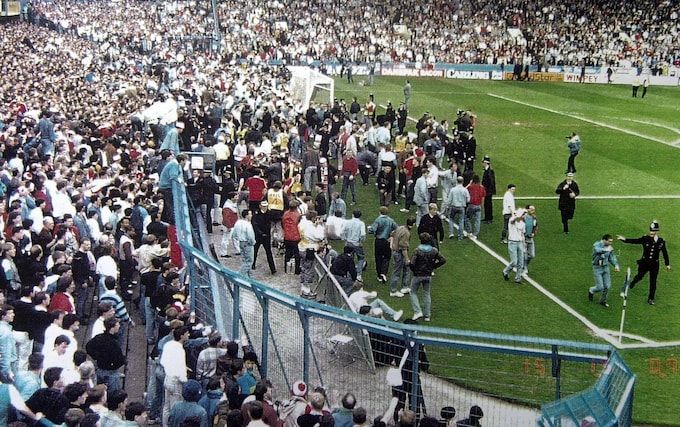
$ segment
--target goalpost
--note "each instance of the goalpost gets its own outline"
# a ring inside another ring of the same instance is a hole
[[[334,80],[331,78],[311,68],[303,66],[287,66],[292,75],[289,85],[289,89],[297,101],[298,99],[304,110],[307,109],[312,101],[325,104],[332,105],[334,97]]]

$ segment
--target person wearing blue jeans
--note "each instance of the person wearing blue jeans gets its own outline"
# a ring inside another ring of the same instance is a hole
[[[465,229],[469,237],[471,236],[475,238],[479,235],[481,225],[482,209],[482,205],[469,204],[466,210],[465,219]]]
[[[464,230],[465,212],[466,208],[459,206],[454,206],[449,209],[448,221],[449,227],[449,238],[453,240],[455,233],[455,229],[454,224],[458,225],[458,240],[463,240],[464,236]]]
[[[366,237],[366,227],[364,223],[361,219],[362,214],[361,210],[354,210],[352,220],[346,221],[341,234],[341,238],[345,240],[346,244],[354,249],[354,253],[356,257],[356,267],[357,277],[361,278],[366,264],[365,257],[365,253],[363,245]]]
[[[359,312],[363,306],[369,306],[374,314],[381,312],[377,311],[372,310],[378,308],[382,311],[382,313],[390,319],[398,322],[403,314],[403,310],[395,310],[386,303],[377,297],[377,291],[369,292],[363,290],[363,281],[356,281],[354,285],[354,292],[352,292],[348,299],[355,311]]]
[[[254,256],[255,235],[253,227],[251,223],[252,213],[249,209],[244,209],[241,214],[242,218],[238,220],[234,226],[232,237],[238,243],[242,259],[242,264],[239,273],[245,276],[252,277],[252,267]]]
[[[404,293],[410,293],[410,287],[409,283],[411,278],[411,273],[409,269],[409,258],[401,251],[392,251],[394,262],[393,271],[391,276],[390,287],[390,296],[397,297],[402,297]]]
[[[431,276],[414,276],[411,281],[410,294],[410,300],[414,311],[413,320],[417,320],[423,317],[423,310],[422,310],[419,302],[418,291],[422,285],[423,293],[424,311],[425,321],[430,321],[431,317],[431,295],[430,290],[431,280]]]
[[[458,184],[443,195],[442,210],[448,212],[449,234],[450,239],[454,237],[454,224],[457,223],[458,227],[458,239],[461,240],[464,238],[465,222],[465,215],[466,207],[470,201],[470,195],[468,190],[463,184],[463,176],[458,176],[456,180]]]
[[[430,287],[434,270],[445,264],[446,260],[439,252],[436,248],[432,247],[430,243],[432,238],[429,233],[424,232],[419,234],[420,244],[414,252],[409,264],[413,275],[410,288],[410,300],[414,313],[412,320],[416,321],[424,316],[424,321],[430,321],[431,317],[431,300]],[[422,286],[423,292],[424,312],[421,308],[418,297],[418,291]]]
[[[528,273],[528,266],[532,259],[534,259],[536,254],[535,249],[536,249],[534,240],[537,230],[538,225],[535,210],[535,206],[531,205],[526,205],[527,214],[525,217],[525,251],[524,274]]]
[[[601,239],[593,244],[592,256],[593,274],[595,282],[595,286],[589,288],[588,295],[589,300],[592,301],[595,293],[603,292],[598,303],[604,307],[609,307],[606,300],[611,284],[611,274],[609,264],[613,265],[616,272],[620,270],[619,265],[612,246],[613,238],[610,234],[604,234]]]
[[[470,196],[470,201],[466,209],[465,228],[469,238],[476,238],[479,236],[482,217],[482,204],[483,204],[487,193],[485,187],[481,184],[479,175],[473,173],[470,184],[466,187]]]
[[[347,202],[347,191],[349,186],[352,197],[352,204],[356,203],[356,193],[355,189],[356,181],[356,176],[359,171],[357,160],[352,152],[348,151],[345,155],[342,165],[341,173],[343,178],[343,181],[341,193],[341,198]]]
[[[162,258],[156,257],[151,260],[151,268],[140,275],[140,285],[144,290],[142,303],[144,308],[143,312],[145,320],[145,334],[147,339],[147,343],[151,345],[155,344],[157,336],[156,332],[159,325],[158,316],[155,309],[151,303],[151,297],[155,294],[158,284],[158,278],[161,274],[161,268],[163,264]]]
[[[525,222],[526,210],[521,208],[515,211],[511,216],[508,222],[508,250],[510,262],[503,271],[503,277],[508,282],[510,273],[515,267],[516,273],[514,281],[519,284],[524,270],[525,246],[525,234],[526,226]]]

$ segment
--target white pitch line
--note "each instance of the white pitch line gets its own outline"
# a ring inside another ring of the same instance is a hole
[[[578,199],[595,200],[604,200],[647,199],[680,199],[680,195],[602,195],[598,196],[579,196]],[[515,200],[558,200],[560,196],[516,196]],[[495,200],[502,200],[503,196],[497,196],[492,198]]]
[[[543,294],[549,299],[555,303],[577,319],[601,338],[611,345],[618,348],[621,346],[616,338],[611,335],[605,330],[596,325],[569,305],[565,303],[533,279],[525,274],[522,277],[536,289]],[[506,265],[510,262],[478,239],[470,239],[477,245],[499,261],[504,265]],[[522,286],[520,285],[508,285],[511,286]]]
[[[576,115],[567,113],[561,111],[540,106],[517,100],[492,93],[488,93],[489,96],[533,108],[553,113],[559,115],[568,117],[610,129],[648,140],[661,143],[666,145],[673,146],[675,142],[670,142],[632,131],[615,126],[606,123],[600,122]]]
[[[653,122],[639,120],[633,119],[627,119],[630,121],[642,124],[658,127],[672,131],[675,133],[680,134],[680,129],[673,128],[673,127],[657,123],[653,123]]]
[[[641,342],[633,343],[620,343],[618,340],[619,331],[613,331],[599,327],[592,322],[569,305],[553,294],[528,275],[524,274],[523,279],[553,302],[562,308],[582,323],[588,328],[597,336],[605,341],[612,346],[618,349],[643,348],[651,348],[672,347],[680,345],[680,341],[660,342],[641,336],[623,333],[628,339],[636,339]],[[470,240],[504,265],[508,265],[509,261],[478,239],[472,239]],[[508,286],[515,286],[511,284]]]

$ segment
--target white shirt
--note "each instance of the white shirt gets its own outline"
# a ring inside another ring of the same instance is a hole
[[[428,169],[429,169],[429,174],[426,179],[428,188],[437,187],[438,183],[439,176],[439,172],[438,168],[434,165],[430,165]]]
[[[100,315],[95,321],[92,327],[91,336],[91,338],[94,338],[95,336],[105,332],[104,321],[104,320]]]
[[[103,206],[101,209],[101,219],[103,224],[105,225],[110,222],[113,226],[116,220],[112,221],[113,218],[114,220],[114,215],[111,210],[108,206]]]
[[[230,152],[229,148],[225,142],[219,142],[213,146],[214,152],[215,150],[216,160],[227,160],[229,156]]]
[[[514,194],[509,190],[507,191],[506,191],[503,197],[503,212],[502,210],[503,215],[510,214],[512,214],[515,210],[515,203]]]
[[[380,157],[380,164],[388,162],[393,164],[393,168],[396,167],[396,154],[392,151],[383,151]]]
[[[98,242],[102,234],[102,232],[100,228],[99,223],[94,217],[93,217],[86,220],[86,224],[88,225],[93,242]]]
[[[271,140],[265,138],[261,143],[259,149],[263,152],[269,157],[271,154],[272,148],[272,144]]]
[[[30,211],[29,215],[29,219],[33,220],[33,225],[31,226],[31,230],[38,234],[39,234],[43,227],[44,212],[43,212],[42,208],[36,207]]]
[[[233,154],[234,159],[239,162],[247,155],[247,146],[244,144],[239,143],[234,147]]]
[[[60,367],[65,370],[72,371],[74,370],[74,366],[72,360],[72,356],[70,360],[67,353],[60,355],[53,349],[49,350],[45,350],[43,353],[45,357],[44,359],[43,366],[44,371],[51,367]]]
[[[362,306],[368,305],[368,300],[372,299],[377,297],[377,292],[368,292],[364,290],[358,290],[349,295],[348,299],[351,305],[355,312],[358,312]]]
[[[523,219],[515,222],[515,216],[513,215],[510,219],[508,225],[508,240],[513,241],[524,242],[525,240],[526,223]]]
[[[108,276],[116,278],[118,277],[118,269],[117,265],[115,261],[112,257],[107,255],[108,256],[103,256],[98,259],[96,265],[95,272],[100,275]]]
[[[138,248],[133,251],[133,255],[138,259],[138,269],[141,274],[148,272],[152,266],[152,259],[157,257],[160,258],[167,256],[169,256],[170,251],[170,247],[163,248],[158,244],[148,245],[150,244],[144,244]]]
[[[182,343],[172,340],[165,344],[160,360],[160,363],[163,367],[167,376],[172,377],[178,377],[181,382],[186,382],[187,378],[186,355]]]
[[[67,335],[67,331],[53,323],[45,329],[44,336],[44,348],[46,352],[54,348],[54,343],[56,338],[60,335]]]
[[[55,218],[63,218],[63,215],[67,213],[71,214],[73,217],[76,214],[75,207],[73,204],[71,199],[68,194],[62,191],[58,191],[52,198],[52,213]]]
[[[340,240],[342,235],[343,229],[346,219],[341,217],[329,216],[326,221],[326,235],[328,239]]]

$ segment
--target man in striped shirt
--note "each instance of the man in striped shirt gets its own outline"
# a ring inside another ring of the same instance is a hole
[[[125,349],[124,341],[125,335],[125,329],[124,325],[128,325],[130,327],[134,327],[135,325],[134,321],[130,318],[129,314],[122,298],[117,293],[115,289],[116,287],[116,280],[112,277],[106,277],[105,282],[106,292],[100,296],[100,303],[109,302],[112,304],[115,312],[115,316],[120,322],[121,326],[117,334],[118,340],[122,349]]]

